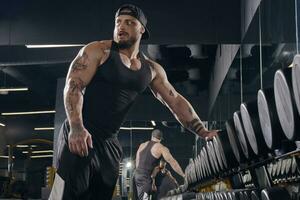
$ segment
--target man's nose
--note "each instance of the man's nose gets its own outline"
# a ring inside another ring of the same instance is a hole
[[[124,22],[120,22],[118,27],[120,31],[121,30],[124,30],[125,26],[125,23]]]
[[[123,26],[119,26],[118,30],[119,28],[119,31],[124,31],[125,29],[125,27]]]

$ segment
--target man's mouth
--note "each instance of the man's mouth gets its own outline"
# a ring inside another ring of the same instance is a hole
[[[123,37],[128,35],[128,33],[122,31],[118,33],[119,38],[120,37]]]

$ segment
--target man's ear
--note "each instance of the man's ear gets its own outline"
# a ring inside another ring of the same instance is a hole
[[[141,26],[141,33],[142,35],[145,31],[145,30],[144,26]]]

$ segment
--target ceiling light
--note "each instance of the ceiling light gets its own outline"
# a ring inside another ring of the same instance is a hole
[[[28,48],[56,48],[67,47],[71,47],[84,46],[84,44],[53,44],[49,45],[24,45]]]
[[[10,157],[8,156],[0,156],[0,158],[4,158],[8,159]],[[16,156],[12,156],[13,160],[15,157]]]
[[[0,122],[0,126],[6,127],[5,126],[5,124],[1,123]]]
[[[30,146],[28,145],[16,145],[16,147],[21,148],[25,148]]]
[[[30,152],[36,154],[35,153],[37,154],[42,153],[52,153],[55,151],[51,150],[36,150],[38,151],[34,151]],[[29,151],[23,151],[21,152],[25,154],[29,153]]]
[[[37,156],[30,156],[30,158],[50,158],[54,156],[52,155],[41,155]]]
[[[151,120],[152,125],[155,126],[156,126],[156,124],[154,120]]]
[[[124,130],[152,130],[155,128],[151,127],[122,127],[119,129]]]
[[[7,92],[22,91],[28,91],[28,88],[0,88],[0,92]]]
[[[37,147],[37,145],[16,145],[16,147],[20,148],[33,147]],[[8,147],[11,145],[6,145]],[[13,145],[12,144],[12,146],[13,146]]]
[[[34,128],[34,130],[54,130],[54,127],[37,127],[39,128]]]
[[[21,112],[13,112],[1,113],[1,115],[6,115],[4,116],[13,115],[25,115],[40,114],[44,114],[55,113],[55,110],[52,110],[48,111],[37,111]]]

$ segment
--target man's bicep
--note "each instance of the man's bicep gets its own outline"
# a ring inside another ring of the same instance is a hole
[[[67,77],[67,80],[72,79],[80,79],[83,83],[85,87],[89,82],[90,82],[96,71],[97,67],[97,60],[90,54],[84,50],[81,50],[76,57],[72,62],[70,65],[69,70]]]
[[[165,147],[162,154],[165,160],[169,163],[173,161],[173,157],[170,152],[170,151],[166,148]]]
[[[166,75],[165,72],[161,72],[161,73],[157,75],[150,85],[150,88],[155,97],[161,101],[162,103],[166,104],[170,107],[174,104],[178,95],[178,94],[174,88],[168,80]]]

